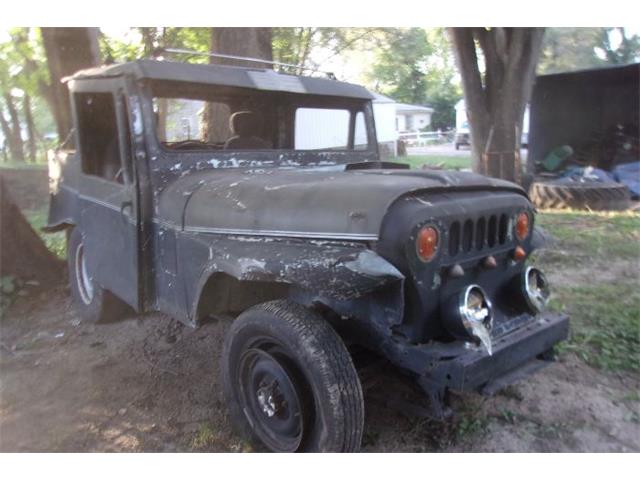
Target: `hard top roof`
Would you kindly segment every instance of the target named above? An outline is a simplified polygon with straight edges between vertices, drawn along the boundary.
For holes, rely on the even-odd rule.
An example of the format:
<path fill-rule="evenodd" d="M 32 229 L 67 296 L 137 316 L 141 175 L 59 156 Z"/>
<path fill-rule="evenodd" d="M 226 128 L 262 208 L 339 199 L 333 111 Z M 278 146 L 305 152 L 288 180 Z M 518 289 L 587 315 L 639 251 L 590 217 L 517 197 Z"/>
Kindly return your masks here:
<path fill-rule="evenodd" d="M 269 69 L 252 68 L 206 64 L 193 64 L 167 61 L 144 60 L 110 65 L 87 69 L 78 71 L 67 80 L 79 80 L 105 78 L 129 75 L 139 79 L 161 80 L 247 88 L 269 91 L 275 91 L 366 99 L 373 99 L 371 93 L 362 86 L 325 78 L 281 74 Z"/>

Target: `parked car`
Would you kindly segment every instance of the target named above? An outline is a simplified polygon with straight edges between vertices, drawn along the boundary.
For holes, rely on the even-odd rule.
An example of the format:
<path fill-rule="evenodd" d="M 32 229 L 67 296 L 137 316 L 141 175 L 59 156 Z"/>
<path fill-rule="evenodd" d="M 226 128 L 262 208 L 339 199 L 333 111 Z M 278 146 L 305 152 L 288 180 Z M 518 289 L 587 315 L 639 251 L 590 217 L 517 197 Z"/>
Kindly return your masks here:
<path fill-rule="evenodd" d="M 512 183 L 464 172 L 411 170 L 405 165 L 379 160 L 370 93 L 362 87 L 329 79 L 279 74 L 271 70 L 142 60 L 81 71 L 68 79 L 75 125 L 75 151 L 59 151 L 49 159 L 51 195 L 48 230 L 68 232 L 68 265 L 73 302 L 80 316 L 89 323 L 116 319 L 126 307 L 137 312 L 162 311 L 195 328 L 213 314 L 239 314 L 227 332 L 221 364 L 224 393 L 234 422 L 259 447 L 273 451 L 356 451 L 361 443 L 364 420 L 363 391 L 351 352 L 366 351 L 395 365 L 399 374 L 413 377 L 426 393 L 434 419 L 448 416 L 447 391 L 478 391 L 489 394 L 550 361 L 554 345 L 567 337 L 568 317 L 544 311 L 550 292 L 544 274 L 526 261 L 538 243 L 533 207 L 522 188 Z"/>
<path fill-rule="evenodd" d="M 470 146 L 470 132 L 469 125 L 466 120 L 462 125 L 462 127 L 457 129 L 455 134 L 454 141 L 455 149 L 458 151 L 461 145 L 465 145 Z"/>

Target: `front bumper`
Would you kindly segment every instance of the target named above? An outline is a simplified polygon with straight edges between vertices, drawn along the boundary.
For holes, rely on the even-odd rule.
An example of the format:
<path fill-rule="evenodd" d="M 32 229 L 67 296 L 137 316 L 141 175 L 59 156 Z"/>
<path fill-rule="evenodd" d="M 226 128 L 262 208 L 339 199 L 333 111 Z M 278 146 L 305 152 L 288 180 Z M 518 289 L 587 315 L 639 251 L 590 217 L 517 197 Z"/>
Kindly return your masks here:
<path fill-rule="evenodd" d="M 554 346 L 568 337 L 569 319 L 565 314 L 544 313 L 521 327 L 494 340 L 492 356 L 483 350 L 468 350 L 459 342 L 447 345 L 441 344 L 422 345 L 407 349 L 402 352 L 402 362 L 405 367 L 417 374 L 417 380 L 430 401 L 430 409 L 427 415 L 436 419 L 446 418 L 451 412 L 446 406 L 446 394 L 447 390 L 464 391 L 478 391 L 484 394 L 490 394 L 531 374 L 551 362 L 547 361 Z"/>
<path fill-rule="evenodd" d="M 490 355 L 484 351 L 472 351 L 447 361 L 442 361 L 428 373 L 430 377 L 443 380 L 447 388 L 461 391 L 480 390 L 489 383 L 511 374 L 515 371 L 526 366 L 531 361 L 543 355 L 568 337 L 569 319 L 565 314 L 546 313 L 539 316 L 532 322 L 496 340 L 493 346 L 493 354 Z"/>
<path fill-rule="evenodd" d="M 429 390 L 443 392 L 448 389 L 460 391 L 481 390 L 488 384 L 506 376 L 512 376 L 513 372 L 526 366 L 533 360 L 545 356 L 555 345 L 568 337 L 569 317 L 563 314 L 545 312 L 519 327 L 493 340 L 493 354 L 489 355 L 485 350 L 476 348 L 468 349 L 462 341 L 446 344 L 435 342 L 419 345 L 405 345 L 390 352 L 390 358 L 397 365 L 414 373 L 425 390 Z"/>

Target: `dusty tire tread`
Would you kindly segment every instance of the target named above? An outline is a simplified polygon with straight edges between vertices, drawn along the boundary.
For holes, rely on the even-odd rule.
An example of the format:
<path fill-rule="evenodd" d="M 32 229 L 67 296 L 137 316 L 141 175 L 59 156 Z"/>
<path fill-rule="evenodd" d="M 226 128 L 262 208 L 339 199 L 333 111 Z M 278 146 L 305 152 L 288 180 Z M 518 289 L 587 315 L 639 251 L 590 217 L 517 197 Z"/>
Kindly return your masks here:
<path fill-rule="evenodd" d="M 333 451 L 352 452 L 358 451 L 362 440 L 364 420 L 364 402 L 361 384 L 349 353 L 340 337 L 331 326 L 321 315 L 298 304 L 287 300 L 275 300 L 252 307 L 238 317 L 237 321 L 232 325 L 229 335 L 231 336 L 242 327 L 242 318 L 255 312 L 267 313 L 285 322 L 300 339 L 300 344 L 309 346 L 316 350 L 321 350 L 323 354 L 323 361 L 316 363 L 321 366 L 322 376 L 330 384 L 338 386 L 341 417 L 336 423 L 345 426 L 339 432 L 332 447 Z"/>
<path fill-rule="evenodd" d="M 529 194 L 532 202 L 539 208 L 561 208 L 603 210 L 624 210 L 630 207 L 630 196 L 628 190 L 625 186 L 612 183 L 584 185 L 548 182 L 533 182 L 530 187 Z"/>

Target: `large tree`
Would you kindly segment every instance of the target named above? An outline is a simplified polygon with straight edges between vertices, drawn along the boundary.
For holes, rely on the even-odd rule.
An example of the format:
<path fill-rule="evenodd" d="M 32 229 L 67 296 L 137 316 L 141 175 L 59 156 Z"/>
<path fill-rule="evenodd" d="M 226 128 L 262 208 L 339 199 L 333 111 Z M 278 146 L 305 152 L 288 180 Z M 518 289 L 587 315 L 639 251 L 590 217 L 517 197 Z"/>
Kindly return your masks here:
<path fill-rule="evenodd" d="M 60 141 L 64 141 L 70 133 L 72 126 L 69 95 L 66 85 L 62 84 L 62 79 L 82 69 L 98 65 L 100 61 L 100 54 L 98 40 L 99 29 L 95 28 L 78 28 L 57 27 L 53 28 L 41 28 L 41 33 L 51 80 L 48 97 L 57 128 Z"/>
<path fill-rule="evenodd" d="M 520 182 L 521 172 L 519 163 L 520 141 L 524 111 L 530 97 L 544 33 L 543 28 L 450 28 L 450 34 L 462 82 L 470 128 L 475 171 L 491 176 Z M 479 63 L 478 46 L 482 53 L 483 69 Z"/>
<path fill-rule="evenodd" d="M 218 27 L 214 27 L 211 31 L 210 51 L 214 54 L 218 54 L 247 57 L 269 61 L 273 59 L 271 28 Z M 202 128 L 204 138 L 210 141 L 217 141 L 221 139 L 228 138 L 231 134 L 227 120 L 229 113 L 228 109 L 223 105 L 215 103 L 208 103 L 203 113 Z M 209 63 L 216 64 L 247 66 L 258 68 L 271 68 L 271 64 L 211 57 Z"/>

